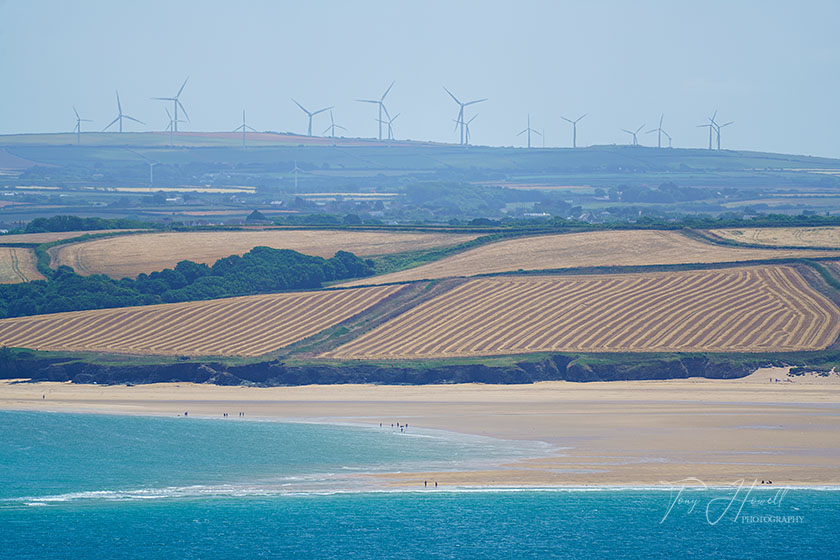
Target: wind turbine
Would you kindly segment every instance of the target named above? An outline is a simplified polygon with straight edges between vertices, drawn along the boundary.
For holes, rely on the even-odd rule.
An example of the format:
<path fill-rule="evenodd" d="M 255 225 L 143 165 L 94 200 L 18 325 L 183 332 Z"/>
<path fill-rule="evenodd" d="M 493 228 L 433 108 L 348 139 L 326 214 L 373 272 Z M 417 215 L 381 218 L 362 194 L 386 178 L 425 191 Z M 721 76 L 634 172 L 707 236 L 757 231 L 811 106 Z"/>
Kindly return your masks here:
<path fill-rule="evenodd" d="M 530 126 L 530 116 L 528 113 L 527 128 L 518 133 L 517 136 L 519 136 L 527 132 L 527 147 L 531 149 L 531 134 L 532 132 L 538 135 L 542 136 L 542 134 Z"/>
<path fill-rule="evenodd" d="M 637 146 L 638 144 L 637 134 L 643 129 L 645 125 L 644 124 L 634 131 L 636 132 L 625 129 L 620 129 L 623 131 L 633 136 L 633 144 L 631 145 Z"/>
<path fill-rule="evenodd" d="M 459 113 L 456 122 L 456 129 L 460 124 L 460 144 L 464 144 L 465 138 L 465 128 L 464 111 L 467 106 L 486 101 L 487 98 L 480 99 L 467 102 L 462 102 L 450 91 L 444 86 L 443 88 L 459 106 Z"/>
<path fill-rule="evenodd" d="M 662 134 L 663 134 L 667 137 L 668 141 L 668 147 L 669 149 L 672 148 L 672 139 L 671 137 L 666 131 L 662 130 Z"/>
<path fill-rule="evenodd" d="M 160 164 L 160 162 L 151 159 L 147 157 L 141 153 L 134 150 L 129 149 L 125 148 L 129 151 L 139 156 L 148 163 L 149 167 L 149 186 L 153 186 L 153 170 L 154 166 Z"/>
<path fill-rule="evenodd" d="M 312 136 L 312 120 L 314 116 L 325 111 L 329 110 L 333 108 L 333 106 L 328 107 L 311 112 L 305 108 L 299 103 L 293 99 L 291 100 L 304 112 L 308 115 L 309 121 L 308 128 L 308 132 L 307 136 Z"/>
<path fill-rule="evenodd" d="M 79 115 L 75 107 L 73 107 L 74 112 L 76 117 L 76 121 L 77 121 L 75 126 L 74 131 L 77 135 L 77 145 L 80 144 L 81 122 L 94 122 L 89 119 L 82 119 Z"/>
<path fill-rule="evenodd" d="M 393 122 L 397 119 L 400 114 L 399 113 L 393 117 L 389 116 L 386 109 L 386 114 L 388 117 L 388 121 L 380 121 L 380 124 L 387 124 L 387 134 L 388 146 L 390 146 L 391 142 L 394 138 L 393 131 Z"/>
<path fill-rule="evenodd" d="M 185 122 L 178 119 L 178 109 L 180 107 L 188 121 L 189 121 L 188 115 L 179 98 L 189 78 L 187 77 L 174 97 L 155 97 L 150 99 L 159 100 L 172 101 L 174 109 L 174 132 L 178 132 L 177 125 L 178 122 Z"/>
<path fill-rule="evenodd" d="M 166 131 L 170 132 L 170 147 L 174 146 L 174 132 L 177 128 L 177 123 L 186 121 L 180 121 L 173 118 L 171 113 L 168 110 L 168 108 L 164 108 L 168 117 L 168 124 L 165 130 Z"/>
<path fill-rule="evenodd" d="M 716 125 L 717 143 L 717 150 L 719 151 L 721 150 L 720 141 L 720 130 L 725 127 L 734 124 L 734 121 L 731 121 L 721 125 Z"/>
<path fill-rule="evenodd" d="M 652 133 L 654 132 L 658 132 L 658 138 L 657 147 L 661 149 L 661 138 L 664 131 L 662 127 L 664 117 L 663 113 L 660 118 L 659 124 L 657 128 L 647 131 L 646 134 Z"/>
<path fill-rule="evenodd" d="M 335 145 L 335 130 L 336 128 L 347 131 L 345 127 L 335 124 L 332 109 L 330 109 L 330 119 L 331 125 L 324 130 L 323 135 L 330 131 L 330 136 L 333 140 L 333 145 Z"/>
<path fill-rule="evenodd" d="M 569 123 L 573 125 L 573 148 L 576 148 L 576 124 L 586 116 L 588 116 L 585 114 L 577 118 L 576 120 L 571 120 L 565 117 L 560 116 L 564 120 Z"/>
<path fill-rule="evenodd" d="M 245 115 L 245 111 L 243 108 L 242 117 L 242 125 L 233 130 L 233 132 L 237 132 L 241 130 L 242 132 L 242 146 L 244 151 L 246 148 L 246 142 L 245 144 L 246 136 L 246 131 L 249 130 L 256 133 L 256 130 L 246 124 Z"/>
<path fill-rule="evenodd" d="M 385 98 L 395 83 L 395 81 L 393 81 L 378 100 L 358 99 L 355 101 L 369 103 L 378 105 L 379 111 L 378 119 L 379 125 L 379 132 L 378 139 L 382 141 L 382 115 L 383 109 L 387 115 L 388 113 L 386 107 L 385 109 L 384 100 Z"/>
<path fill-rule="evenodd" d="M 712 142 L 713 132 L 717 126 L 715 119 L 717 113 L 717 109 L 710 118 L 709 116 L 709 123 L 704 124 L 696 126 L 700 128 L 707 127 L 709 128 L 709 138 L 708 149 L 712 151 Z"/>
<path fill-rule="evenodd" d="M 293 169 L 288 173 L 294 173 L 294 192 L 297 193 L 298 189 L 298 173 L 304 171 L 298 167 L 296 162 L 295 160 Z"/>
<path fill-rule="evenodd" d="M 119 132 L 122 133 L 123 131 L 123 119 L 128 119 L 136 122 L 141 124 L 145 124 L 145 123 L 135 118 L 128 115 L 123 114 L 120 101 L 119 95 L 117 90 L 116 94 L 116 98 L 118 107 L 118 116 L 103 129 L 103 133 L 105 131 L 118 121 L 119 121 Z"/>
<path fill-rule="evenodd" d="M 465 131 L 465 143 L 464 145 L 466 149 L 470 146 L 471 137 L 470 128 L 470 124 L 477 118 L 478 114 L 474 115 L 474 116 L 464 123 Z M 453 122 L 455 122 L 457 127 L 461 122 L 453 118 Z"/>

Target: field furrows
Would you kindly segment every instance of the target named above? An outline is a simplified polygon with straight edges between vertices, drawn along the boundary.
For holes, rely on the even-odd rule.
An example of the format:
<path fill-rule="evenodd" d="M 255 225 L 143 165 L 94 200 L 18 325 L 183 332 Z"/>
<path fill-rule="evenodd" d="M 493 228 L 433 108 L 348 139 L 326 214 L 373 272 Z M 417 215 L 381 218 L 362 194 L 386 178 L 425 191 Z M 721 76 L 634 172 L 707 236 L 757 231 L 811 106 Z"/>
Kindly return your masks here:
<path fill-rule="evenodd" d="M 342 286 L 355 286 L 451 277 L 472 276 L 524 270 L 546 270 L 588 267 L 639 266 L 732 262 L 793 258 L 834 256 L 835 252 L 799 249 L 744 248 L 723 246 L 696 240 L 674 231 L 631 230 L 627 231 L 605 231 L 525 237 L 488 244 L 418 267 L 375 277 L 348 281 Z"/>
<path fill-rule="evenodd" d="M 720 229 L 708 230 L 708 233 L 725 239 L 744 243 L 773 246 L 807 247 L 821 247 L 840 248 L 840 227 L 827 226 L 821 227 L 796 228 L 792 227 L 768 228 Z"/>
<path fill-rule="evenodd" d="M 825 348 L 840 335 L 840 309 L 812 288 L 791 266 L 769 266 L 705 271 L 594 276 L 514 277 L 475 279 L 417 307 L 323 356 L 342 359 L 399 359 L 493 355 L 546 351 L 627 352 L 650 351 L 708 351 L 723 352 L 788 351 Z"/>
<path fill-rule="evenodd" d="M 122 353 L 257 356 L 279 349 L 307 337 L 357 314 L 399 290 L 398 286 L 346 290 L 250 296 L 218 300 L 115 309 L 73 312 L 0 320 L 0 345 L 34 348 L 43 350 L 96 351 Z"/>
<path fill-rule="evenodd" d="M 45 279 L 38 271 L 35 262 L 35 257 L 34 253 L 31 249 L 16 247 L 0 247 L 0 284 L 11 284 Z"/>

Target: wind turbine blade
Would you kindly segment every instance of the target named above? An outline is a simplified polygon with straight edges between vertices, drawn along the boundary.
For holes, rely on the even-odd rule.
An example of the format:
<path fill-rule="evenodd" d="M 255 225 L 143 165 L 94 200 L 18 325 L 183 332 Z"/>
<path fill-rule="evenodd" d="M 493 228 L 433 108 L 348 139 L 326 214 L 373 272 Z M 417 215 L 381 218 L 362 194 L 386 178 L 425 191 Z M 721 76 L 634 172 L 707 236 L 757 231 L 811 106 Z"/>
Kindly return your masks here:
<path fill-rule="evenodd" d="M 82 122 L 94 122 L 93 120 L 89 119 L 78 119 Z"/>
<path fill-rule="evenodd" d="M 660 118 L 659 125 L 660 130 L 663 122 L 664 116 L 664 114 L 663 113 Z"/>
<path fill-rule="evenodd" d="M 731 121 L 719 126 L 719 128 L 724 128 L 722 127 L 728 126 L 734 124 L 734 121 Z"/>
<path fill-rule="evenodd" d="M 330 131 L 330 129 L 334 127 L 334 125 L 330 125 L 321 133 L 324 134 L 325 134 Z"/>
<path fill-rule="evenodd" d="M 400 113 L 398 113 L 398 114 L 391 118 L 390 117 L 389 123 L 393 123 L 400 115 Z"/>
<path fill-rule="evenodd" d="M 470 105 L 483 102 L 488 100 L 488 98 L 482 98 L 484 99 L 475 100 L 465 103 L 464 102 L 464 106 Z"/>
<path fill-rule="evenodd" d="M 170 120 L 171 122 L 172 120 L 172 116 L 168 110 L 168 108 L 165 108 L 165 111 Z"/>
<path fill-rule="evenodd" d="M 380 103 L 381 106 L 387 118 L 390 119 L 390 114 L 387 108 L 384 103 Z"/>
<path fill-rule="evenodd" d="M 341 129 L 346 131 L 348 129 L 344 127 L 339 125 L 334 125 L 335 128 Z"/>
<path fill-rule="evenodd" d="M 375 104 L 379 104 L 381 102 L 377 100 L 375 100 L 358 99 L 355 101 L 359 102 L 363 102 Z"/>
<path fill-rule="evenodd" d="M 571 120 L 565 117 L 561 116 L 561 119 L 569 123 L 574 124 L 574 121 Z"/>
<path fill-rule="evenodd" d="M 639 127 L 638 128 L 635 132 L 636 133 L 640 132 L 644 127 L 646 125 L 644 124 Z"/>
<path fill-rule="evenodd" d="M 136 122 L 141 124 L 145 124 L 144 122 L 132 117 L 127 115 L 123 115 L 123 118 L 125 118 Z"/>
<path fill-rule="evenodd" d="M 311 116 L 311 115 L 308 110 L 303 107 L 302 105 L 292 98 L 291 100 L 303 111 L 309 115 Z"/>
<path fill-rule="evenodd" d="M 444 86 L 443 85 L 443 89 L 451 96 L 454 101 L 460 105 L 461 105 L 461 102 Z"/>
<path fill-rule="evenodd" d="M 153 97 L 149 99 L 156 100 L 176 101 L 176 98 L 164 97 Z"/>
<path fill-rule="evenodd" d="M 580 121 L 581 120 L 586 116 L 589 114 L 585 114 L 581 116 L 575 121 L 575 123 Z"/>
<path fill-rule="evenodd" d="M 185 108 L 184 107 L 178 99 L 175 100 L 175 101 L 182 111 L 187 119 L 187 121 L 190 121 L 190 119 Z"/>
<path fill-rule="evenodd" d="M 231 132 L 237 132 L 243 129 L 244 125 L 240 125 L 240 126 L 236 128 Z"/>
<path fill-rule="evenodd" d="M 75 107 L 73 105 L 73 110 L 75 114 L 77 119 L 80 119 L 80 117 Z"/>
<path fill-rule="evenodd" d="M 121 105 L 119 95 L 117 90 L 116 92 L 116 96 L 118 107 L 118 111 L 121 115 Z"/>
<path fill-rule="evenodd" d="M 179 97 L 183 90 L 189 78 L 189 75 L 184 81 L 178 92 L 175 97 L 176 99 Z"/>
<path fill-rule="evenodd" d="M 381 97 L 380 100 L 380 102 L 384 101 L 385 98 L 390 91 L 394 84 L 395 84 L 395 79 L 388 87 Z"/>
<path fill-rule="evenodd" d="M 524 130 L 518 133 L 517 136 L 521 135 L 526 132 L 528 132 L 529 129 L 524 129 Z"/>
<path fill-rule="evenodd" d="M 331 109 L 335 107 L 333 106 L 325 108 L 316 111 L 310 114 L 313 116 L 323 112 Z"/>
<path fill-rule="evenodd" d="M 635 134 L 631 131 L 626 129 L 620 129 L 623 131 L 627 133 L 633 135 L 631 134 Z"/>
<path fill-rule="evenodd" d="M 466 125 L 468 125 L 479 115 L 477 114 L 470 119 L 466 122 Z"/>
<path fill-rule="evenodd" d="M 660 129 L 652 129 L 648 131 L 646 131 L 646 134 L 652 133 L 657 131 L 658 130 Z"/>
<path fill-rule="evenodd" d="M 258 132 L 253 128 L 251 127 L 246 125 L 246 128 L 251 131 L 254 132 Z"/>
<path fill-rule="evenodd" d="M 120 117 L 118 116 L 112 121 L 104 128 L 103 127 L 103 132 L 105 131 L 118 121 Z"/>
<path fill-rule="evenodd" d="M 539 131 L 535 130 L 532 129 L 532 132 L 538 135 L 542 136 L 542 135 Z"/>

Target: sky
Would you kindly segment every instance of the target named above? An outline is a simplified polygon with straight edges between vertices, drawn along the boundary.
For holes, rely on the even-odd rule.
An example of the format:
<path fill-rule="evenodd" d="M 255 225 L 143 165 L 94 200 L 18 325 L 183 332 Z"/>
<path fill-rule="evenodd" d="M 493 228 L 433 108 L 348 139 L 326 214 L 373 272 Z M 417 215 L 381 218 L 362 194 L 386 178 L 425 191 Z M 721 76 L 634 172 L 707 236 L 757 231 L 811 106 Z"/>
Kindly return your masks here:
<path fill-rule="evenodd" d="M 735 122 L 722 131 L 722 148 L 840 157 L 840 32 L 840 1 L 652 1 L 648 0 L 388 1 L 129 1 L 0 0 L 0 134 L 71 131 L 75 125 L 73 106 L 89 120 L 83 130 L 100 130 L 116 116 L 115 90 L 119 90 L 124 112 L 147 124 L 127 124 L 126 131 L 163 130 L 168 122 L 164 103 L 149 98 L 174 96 L 186 76 L 190 78 L 180 98 L 191 120 L 180 128 L 195 131 L 231 131 L 240 124 L 244 108 L 249 125 L 258 130 L 305 133 L 308 119 L 290 98 L 313 110 L 333 105 L 336 124 L 347 127 L 346 136 L 371 137 L 377 135 L 376 107 L 354 100 L 378 98 L 392 81 L 397 81 L 386 99 L 397 138 L 457 143 L 454 127 L 459 108 L 443 89 L 444 85 L 463 101 L 488 97 L 488 101 L 468 107 L 473 144 L 523 146 L 528 114 L 533 128 L 544 133 L 546 146 L 570 146 L 573 128 L 561 118 L 588 115 L 578 124 L 578 145 L 627 143 L 632 138 L 621 130 L 644 126 L 639 143 L 656 146 L 655 129 L 661 115 L 675 147 L 707 147 L 708 129 L 697 127 L 718 110 L 717 123 Z M 315 117 L 313 132 L 320 135 L 329 124 L 328 112 Z"/>

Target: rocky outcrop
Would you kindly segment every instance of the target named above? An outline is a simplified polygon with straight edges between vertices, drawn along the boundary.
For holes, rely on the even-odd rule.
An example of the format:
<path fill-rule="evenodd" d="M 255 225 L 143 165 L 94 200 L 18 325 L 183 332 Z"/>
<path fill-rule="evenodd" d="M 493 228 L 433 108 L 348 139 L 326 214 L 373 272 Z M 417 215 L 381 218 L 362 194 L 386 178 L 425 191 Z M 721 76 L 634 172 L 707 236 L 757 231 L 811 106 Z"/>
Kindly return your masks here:
<path fill-rule="evenodd" d="M 13 362 L 0 365 L 0 378 L 29 378 L 35 381 L 71 381 L 75 383 L 116 384 L 141 384 L 165 382 L 188 382 L 224 385 L 283 386 L 311 384 L 345 384 L 352 383 L 407 384 L 458 383 L 518 384 L 552 380 L 563 380 L 579 382 L 703 377 L 725 379 L 745 376 L 761 364 L 735 364 L 703 356 L 679 356 L 652 359 L 643 355 L 622 361 L 595 361 L 559 354 L 542 360 L 522 362 L 507 366 L 491 366 L 480 364 L 462 364 L 427 367 L 388 366 L 363 364 L 353 365 L 287 365 L 278 360 L 237 366 L 211 362 L 205 363 L 187 361 L 157 365 L 135 364 L 101 364 L 76 361 L 40 360 L 20 357 Z"/>

